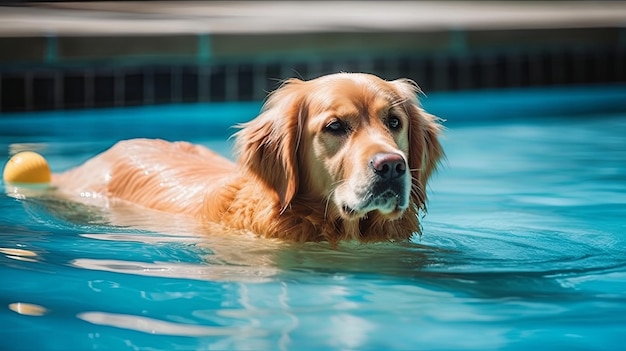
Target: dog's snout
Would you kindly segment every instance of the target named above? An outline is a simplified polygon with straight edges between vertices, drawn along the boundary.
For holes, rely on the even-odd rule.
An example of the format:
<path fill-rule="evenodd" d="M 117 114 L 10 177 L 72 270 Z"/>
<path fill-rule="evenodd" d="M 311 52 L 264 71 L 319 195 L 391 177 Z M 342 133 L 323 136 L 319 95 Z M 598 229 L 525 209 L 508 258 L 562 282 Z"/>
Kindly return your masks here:
<path fill-rule="evenodd" d="M 402 155 L 395 153 L 379 153 L 374 155 L 370 161 L 370 166 L 373 170 L 375 174 L 384 179 L 389 180 L 395 179 L 400 177 L 404 175 L 406 171 L 406 163 Z"/>

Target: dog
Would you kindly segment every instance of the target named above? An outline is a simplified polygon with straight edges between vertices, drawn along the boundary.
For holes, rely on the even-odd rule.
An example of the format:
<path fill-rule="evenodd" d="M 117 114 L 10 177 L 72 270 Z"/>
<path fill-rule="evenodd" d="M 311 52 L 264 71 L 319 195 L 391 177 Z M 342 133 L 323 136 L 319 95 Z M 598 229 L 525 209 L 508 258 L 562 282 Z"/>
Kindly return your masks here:
<path fill-rule="evenodd" d="M 124 200 L 150 209 L 188 216 L 202 222 L 219 223 L 227 228 L 251 232 L 260 236 L 298 242 L 328 242 L 334 245 L 341 241 L 375 242 L 388 241 L 407 241 L 416 233 L 421 234 L 420 216 L 426 209 L 426 191 L 427 181 L 444 155 L 439 139 L 442 129 L 440 120 L 420 107 L 417 98 L 419 87 L 412 81 L 405 79 L 386 81 L 376 76 L 362 73 L 337 73 L 310 80 L 288 79 L 270 95 L 257 118 L 241 125 L 235 135 L 236 163 L 202 146 L 183 142 L 143 139 L 121 141 L 78 167 L 52 176 L 52 184 L 63 192 L 84 198 L 111 198 Z"/>

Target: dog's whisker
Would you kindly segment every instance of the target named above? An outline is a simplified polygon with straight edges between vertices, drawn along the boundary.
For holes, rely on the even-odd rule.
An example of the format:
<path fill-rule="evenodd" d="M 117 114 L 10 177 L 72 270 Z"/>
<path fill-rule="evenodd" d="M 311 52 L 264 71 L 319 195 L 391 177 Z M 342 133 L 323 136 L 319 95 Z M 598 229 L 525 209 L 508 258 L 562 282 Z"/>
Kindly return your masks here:
<path fill-rule="evenodd" d="M 412 185 L 410 189 L 411 194 L 415 196 L 420 199 L 425 199 L 426 197 L 425 190 L 419 185 L 415 183 L 412 183 Z"/>
<path fill-rule="evenodd" d="M 331 198 L 339 186 L 346 182 L 346 180 L 341 180 L 334 182 L 331 186 L 331 191 L 326 198 L 325 208 L 324 213 L 324 220 L 327 220 L 328 213 L 328 209 Z"/>
<path fill-rule="evenodd" d="M 328 213 L 328 209 L 329 203 L 333 193 L 334 193 L 334 188 L 327 197 L 326 200 L 324 212 L 324 216 L 323 217 L 325 222 L 327 219 Z"/>

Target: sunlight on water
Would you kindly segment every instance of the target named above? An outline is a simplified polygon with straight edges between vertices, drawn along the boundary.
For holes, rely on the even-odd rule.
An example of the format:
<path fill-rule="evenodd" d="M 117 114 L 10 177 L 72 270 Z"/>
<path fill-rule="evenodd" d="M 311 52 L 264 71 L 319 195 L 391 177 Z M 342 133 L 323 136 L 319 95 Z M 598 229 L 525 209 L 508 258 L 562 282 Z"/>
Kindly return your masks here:
<path fill-rule="evenodd" d="M 326 349 L 529 349 L 534 347 L 562 349 L 612 349 L 620 345 L 626 318 L 626 223 L 623 216 L 626 203 L 626 117 L 615 117 L 450 125 L 443 143 L 449 157 L 431 183 L 429 210 L 424 222 L 424 235 L 406 243 L 357 244 L 343 243 L 333 250 L 325 243 L 295 244 L 257 238 L 247 233 L 233 233 L 218 226 L 199 225 L 180 217 L 149 211 L 119 201 L 72 203 L 44 192 L 37 195 L 0 197 L 0 272 L 5 283 L 0 286 L 2 329 L 0 345 L 1 349 L 55 349 L 126 348 L 149 349 L 268 349 L 291 350 Z M 110 144 L 94 140 L 83 148 L 69 142 L 40 145 L 43 151 L 52 150 L 51 162 L 67 169 Z M 230 143 L 203 142 L 226 153 Z"/>
<path fill-rule="evenodd" d="M 193 325 L 187 325 L 180 323 L 167 322 L 139 316 L 126 315 L 97 312 L 85 312 L 78 315 L 78 318 L 94 324 L 111 326 L 133 330 L 150 334 L 199 337 L 200 336 L 233 336 L 238 335 L 241 337 L 248 337 L 256 335 L 262 335 L 266 334 L 262 330 L 253 328 L 234 328 L 212 327 Z"/>
<path fill-rule="evenodd" d="M 26 303 L 16 302 L 18 303 L 13 303 L 8 305 L 9 309 L 13 311 L 22 315 L 35 316 L 42 316 L 48 312 L 44 307 L 37 305 Z"/>

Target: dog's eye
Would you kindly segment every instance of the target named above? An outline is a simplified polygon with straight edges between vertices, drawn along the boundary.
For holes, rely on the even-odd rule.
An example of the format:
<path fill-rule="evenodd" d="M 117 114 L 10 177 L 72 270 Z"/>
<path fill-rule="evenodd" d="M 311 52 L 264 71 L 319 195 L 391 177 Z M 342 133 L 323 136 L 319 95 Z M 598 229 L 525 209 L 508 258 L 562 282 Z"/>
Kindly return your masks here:
<path fill-rule="evenodd" d="M 399 118 L 394 116 L 390 116 L 387 120 L 387 125 L 389 129 L 393 130 L 397 130 L 401 128 L 401 122 Z"/>
<path fill-rule="evenodd" d="M 349 129 L 347 125 L 341 121 L 339 120 L 334 120 L 325 126 L 325 131 L 329 132 L 333 134 L 343 134 L 347 133 Z"/>

